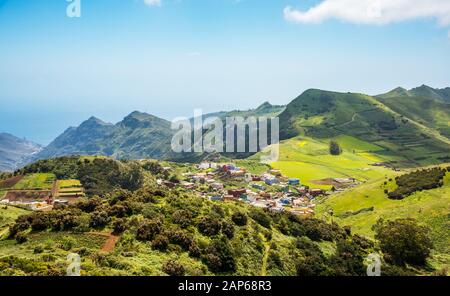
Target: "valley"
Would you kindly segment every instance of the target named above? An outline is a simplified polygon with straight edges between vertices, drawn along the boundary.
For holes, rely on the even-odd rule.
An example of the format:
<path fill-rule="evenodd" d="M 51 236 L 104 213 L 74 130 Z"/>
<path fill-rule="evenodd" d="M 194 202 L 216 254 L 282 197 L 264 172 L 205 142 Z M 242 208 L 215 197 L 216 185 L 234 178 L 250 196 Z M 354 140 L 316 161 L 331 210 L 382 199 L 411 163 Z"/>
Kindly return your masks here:
<path fill-rule="evenodd" d="M 63 263 L 68 253 L 77 253 L 83 258 L 82 275 L 366 275 L 365 259 L 371 252 L 383 255 L 383 275 L 426 275 L 447 274 L 450 267 L 449 249 L 450 141 L 448 137 L 450 113 L 446 91 L 422 87 L 411 90 L 396 89 L 386 94 L 375 96 L 352 93 L 339 93 L 314 89 L 306 91 L 286 106 L 277 106 L 266 103 L 252 110 L 211 113 L 204 117 L 255 116 L 280 117 L 279 160 L 261 164 L 261 157 L 265 152 L 237 154 L 204 153 L 179 155 L 170 150 L 172 132 L 169 121 L 145 113 L 135 111 L 114 125 L 92 117 L 77 127 L 71 127 L 46 147 L 21 158 L 28 160 L 4 170 L 0 175 L 0 275 L 64 275 Z M 399 251 L 386 247 L 384 231 L 399 226 L 398 241 L 413 246 L 413 250 L 426 250 L 412 258 L 394 258 Z M 410 231 L 421 236 L 404 235 Z"/>

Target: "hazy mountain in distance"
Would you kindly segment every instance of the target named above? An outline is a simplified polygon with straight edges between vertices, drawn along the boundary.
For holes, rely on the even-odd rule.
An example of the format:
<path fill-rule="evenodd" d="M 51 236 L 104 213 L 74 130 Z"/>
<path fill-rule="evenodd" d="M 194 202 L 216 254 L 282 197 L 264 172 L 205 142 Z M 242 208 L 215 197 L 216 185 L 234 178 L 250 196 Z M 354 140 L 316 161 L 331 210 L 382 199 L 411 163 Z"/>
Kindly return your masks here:
<path fill-rule="evenodd" d="M 92 117 L 77 127 L 70 127 L 64 133 L 59 136 L 36 156 L 37 159 L 48 158 L 71 155 L 100 155 L 111 156 L 117 158 L 127 158 L 131 159 L 148 158 L 163 158 L 170 147 L 170 143 L 172 135 L 169 121 L 148 114 L 135 111 L 116 124 L 107 123 L 97 118 Z"/>
<path fill-rule="evenodd" d="M 17 168 L 26 163 L 28 158 L 42 150 L 42 146 L 31 141 L 24 139 L 19 138 L 8 133 L 0 133 L 0 171 L 13 171 Z"/>

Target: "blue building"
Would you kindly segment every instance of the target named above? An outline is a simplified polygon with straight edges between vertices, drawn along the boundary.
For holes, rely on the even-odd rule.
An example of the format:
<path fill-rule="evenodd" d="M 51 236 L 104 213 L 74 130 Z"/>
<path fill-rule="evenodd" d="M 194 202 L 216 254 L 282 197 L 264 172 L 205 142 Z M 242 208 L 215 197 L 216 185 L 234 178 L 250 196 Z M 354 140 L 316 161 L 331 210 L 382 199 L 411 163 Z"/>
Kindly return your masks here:
<path fill-rule="evenodd" d="M 296 178 L 291 178 L 290 180 L 289 178 L 288 184 L 292 186 L 300 185 L 300 180 Z"/>

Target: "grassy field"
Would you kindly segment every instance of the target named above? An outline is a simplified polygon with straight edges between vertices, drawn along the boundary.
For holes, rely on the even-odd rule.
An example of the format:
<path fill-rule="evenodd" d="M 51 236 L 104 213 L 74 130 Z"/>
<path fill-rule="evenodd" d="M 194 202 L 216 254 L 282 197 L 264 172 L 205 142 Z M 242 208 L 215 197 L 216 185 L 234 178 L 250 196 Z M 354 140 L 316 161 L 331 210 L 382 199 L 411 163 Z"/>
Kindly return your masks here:
<path fill-rule="evenodd" d="M 35 173 L 37 174 L 32 174 L 28 175 L 21 179 L 18 183 L 14 185 L 13 189 L 20 190 L 34 190 L 32 189 L 38 190 L 51 189 L 56 178 L 54 174 L 42 173 Z"/>
<path fill-rule="evenodd" d="M 433 258 L 430 262 L 435 268 L 450 267 L 450 234 L 449 230 L 450 224 L 449 216 L 450 212 L 450 173 L 447 174 L 444 180 L 444 185 L 442 188 L 418 192 L 402 200 L 389 200 L 384 192 L 385 189 L 391 190 L 395 188 L 395 181 L 388 181 L 395 176 L 392 172 L 387 178 L 383 178 L 371 181 L 361 186 L 329 197 L 322 201 L 316 208 L 318 216 L 328 219 L 332 219 L 342 225 L 351 225 L 353 232 L 364 235 L 372 238 L 374 234 L 371 228 L 376 222 L 380 218 L 391 220 L 402 218 L 414 218 L 430 227 L 431 231 L 431 237 L 435 246 L 435 250 Z M 334 213 L 333 218 L 328 214 L 331 209 Z"/>
<path fill-rule="evenodd" d="M 71 180 L 60 180 L 58 181 L 59 187 L 60 189 L 69 188 L 74 188 L 81 187 L 81 184 L 79 180 L 73 179 L 69 179 Z"/>
<path fill-rule="evenodd" d="M 84 189 L 83 189 L 80 181 L 75 179 L 69 179 L 67 180 L 58 180 L 57 183 L 58 189 L 56 195 L 56 197 L 62 198 L 67 197 L 80 197 L 85 196 L 84 191 Z"/>
<path fill-rule="evenodd" d="M 7 232 L 10 225 L 14 224 L 14 221 L 20 216 L 29 213 L 29 211 L 14 207 L 10 206 L 5 206 L 1 205 L 0 208 L 0 238 L 2 238 Z"/>
<path fill-rule="evenodd" d="M 320 141 L 305 137 L 299 137 L 280 143 L 280 156 L 279 161 L 269 164 L 273 167 L 281 170 L 284 175 L 298 178 L 306 185 L 330 190 L 331 186 L 325 185 L 316 185 L 313 181 L 329 178 L 336 178 L 351 177 L 363 182 L 381 178 L 392 171 L 386 168 L 371 166 L 371 164 L 391 159 L 373 153 L 370 151 L 380 151 L 381 147 L 347 136 L 337 138 L 343 149 L 343 154 L 336 156 L 332 156 L 329 152 L 329 142 L 326 140 Z"/>

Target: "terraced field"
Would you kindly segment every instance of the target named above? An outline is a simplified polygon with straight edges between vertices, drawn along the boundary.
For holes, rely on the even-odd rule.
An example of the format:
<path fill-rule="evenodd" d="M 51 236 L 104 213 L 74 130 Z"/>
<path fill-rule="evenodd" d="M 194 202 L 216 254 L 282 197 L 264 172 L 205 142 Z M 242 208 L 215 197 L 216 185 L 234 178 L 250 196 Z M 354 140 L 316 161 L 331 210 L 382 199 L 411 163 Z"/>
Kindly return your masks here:
<path fill-rule="evenodd" d="M 57 183 L 57 189 L 55 195 L 56 198 L 77 198 L 85 196 L 84 190 L 79 180 L 73 179 L 69 179 L 71 180 L 58 180 Z"/>
<path fill-rule="evenodd" d="M 284 175 L 299 178 L 303 184 L 313 187 L 317 187 L 325 189 L 331 189 L 331 186 L 325 185 L 317 185 L 314 181 L 331 178 L 354 178 L 363 182 L 383 177 L 391 171 L 390 169 L 374 166 L 371 164 L 392 160 L 392 157 L 380 155 L 375 153 L 382 151 L 381 147 L 357 139 L 349 136 L 343 136 L 336 138 L 343 149 L 343 153 L 337 157 L 329 154 L 329 140 L 317 140 L 305 137 L 299 137 L 284 141 L 280 145 L 280 156 L 279 161 L 269 164 L 275 168 L 281 170 Z"/>
<path fill-rule="evenodd" d="M 53 185 L 56 180 L 56 178 L 54 174 L 42 173 L 35 173 L 37 174 L 32 174 L 28 175 L 21 179 L 18 183 L 14 185 L 11 189 L 18 190 L 48 190 L 52 189 Z"/>

